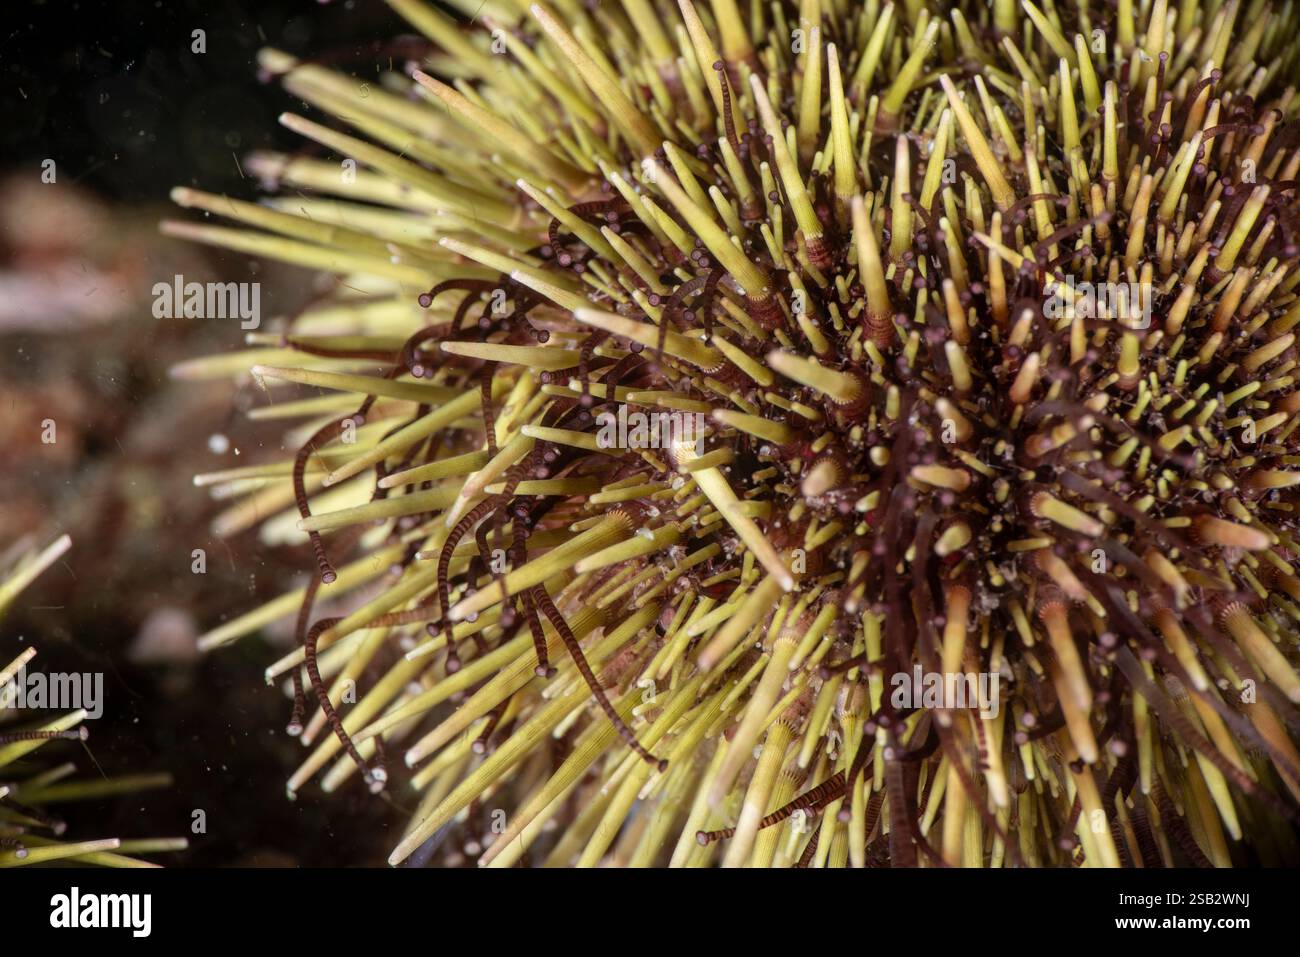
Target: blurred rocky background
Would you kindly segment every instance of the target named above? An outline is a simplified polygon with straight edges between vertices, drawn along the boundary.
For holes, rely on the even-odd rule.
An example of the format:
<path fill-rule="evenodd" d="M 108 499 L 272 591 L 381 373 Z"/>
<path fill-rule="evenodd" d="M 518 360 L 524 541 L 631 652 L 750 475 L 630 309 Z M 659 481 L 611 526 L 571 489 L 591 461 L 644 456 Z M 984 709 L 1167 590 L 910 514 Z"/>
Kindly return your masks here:
<path fill-rule="evenodd" d="M 373 47 L 355 38 L 392 38 L 404 27 L 379 0 L 352 3 L 92 0 L 10 0 L 0 21 L 0 287 L 0 553 L 27 539 L 40 545 L 68 532 L 73 549 L 24 594 L 0 626 L 0 659 L 35 643 L 44 671 L 104 671 L 106 710 L 87 743 L 94 764 L 111 774 L 171 770 L 177 786 L 79 810 L 72 821 L 93 821 L 92 834 L 188 836 L 192 847 L 164 863 L 214 865 L 382 864 L 403 813 L 355 788 L 326 800 L 313 789 L 289 802 L 282 782 L 303 757 L 303 747 L 283 734 L 290 703 L 261 679 L 263 668 L 283 651 L 284 634 L 252 637 L 205 657 L 194 646 L 197 634 L 292 587 L 304 565 L 302 550 L 262 547 L 250 532 L 221 541 L 210 529 L 220 505 L 192 483 L 193 474 L 246 464 L 264 444 L 278 449 L 280 430 L 244 416 L 259 401 L 251 386 L 174 381 L 167 370 L 183 359 L 238 347 L 244 334 L 237 319 L 155 319 L 152 286 L 173 279 L 259 281 L 263 318 L 292 312 L 312 297 L 316 277 L 301 270 L 180 243 L 158 235 L 158 220 L 180 214 L 166 199 L 174 184 L 255 199 L 258 186 L 244 175 L 240 160 L 255 148 L 299 149 L 275 119 L 293 100 L 257 77 L 256 50 L 265 44 L 364 71 Z M 193 574 L 191 554 L 199 547 L 207 554 L 206 574 Z M 206 812 L 207 834 L 191 834 L 192 811 Z M 205 52 L 194 52 L 195 30 L 203 30 Z"/>

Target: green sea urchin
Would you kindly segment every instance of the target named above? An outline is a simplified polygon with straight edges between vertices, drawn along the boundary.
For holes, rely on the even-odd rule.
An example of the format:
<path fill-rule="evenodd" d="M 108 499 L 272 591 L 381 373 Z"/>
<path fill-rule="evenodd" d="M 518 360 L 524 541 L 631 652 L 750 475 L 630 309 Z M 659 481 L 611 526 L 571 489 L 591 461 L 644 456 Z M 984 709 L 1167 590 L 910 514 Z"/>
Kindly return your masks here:
<path fill-rule="evenodd" d="M 29 647 L 0 668 L 0 868 L 34 865 L 57 861 L 109 867 L 142 867 L 150 864 L 130 855 L 182 850 L 188 845 L 186 839 L 122 839 L 65 840 L 68 825 L 49 808 L 54 805 L 171 785 L 171 777 L 165 774 L 143 774 L 109 778 L 70 778 L 77 770 L 71 762 L 52 765 L 38 761 L 52 743 L 67 740 L 83 742 L 88 738 L 85 709 L 76 709 L 33 727 L 11 706 L 15 683 L 38 653 L 36 647 Z M 72 546 L 66 534 L 44 549 L 0 558 L 5 577 L 0 578 L 0 617 L 27 586 Z"/>
<path fill-rule="evenodd" d="M 281 541 L 292 519 L 308 534 L 317 566 L 308 585 L 209 633 L 212 649 L 294 613 L 301 646 L 266 673 L 295 681 L 294 731 L 316 746 L 289 789 L 323 772 L 327 790 L 361 772 L 374 790 L 387 786 L 397 746 L 419 804 L 390 861 L 426 860 L 443 836 L 442 863 L 798 866 L 1231 864 L 1292 859 L 1300 787 L 1296 483 L 1297 171 L 1295 10 L 1263 0 L 848 3 L 625 0 L 619 4 L 460 2 L 467 25 L 415 0 L 388 0 L 433 43 L 419 69 L 362 80 L 267 50 L 261 64 L 295 95 L 361 136 L 288 113 L 281 122 L 337 157 L 257 155 L 245 164 L 281 194 L 259 205 L 178 188 L 176 201 L 258 229 L 169 222 L 167 232 L 342 275 L 333 295 L 235 354 L 185 364 L 183 377 L 241 374 L 328 390 L 259 409 L 259 416 L 301 418 L 287 458 L 199 478 L 238 498 L 219 523 L 229 533 L 264 517 Z M 312 617 L 325 597 L 347 600 L 338 617 Z M 305 684 L 324 709 L 307 722 Z"/>

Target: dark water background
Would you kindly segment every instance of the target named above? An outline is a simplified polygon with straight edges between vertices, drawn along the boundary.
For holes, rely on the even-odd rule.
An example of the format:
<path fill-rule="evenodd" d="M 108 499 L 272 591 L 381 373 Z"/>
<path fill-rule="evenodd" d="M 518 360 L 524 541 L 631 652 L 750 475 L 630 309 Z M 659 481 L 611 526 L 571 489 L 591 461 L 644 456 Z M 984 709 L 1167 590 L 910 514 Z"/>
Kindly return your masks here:
<path fill-rule="evenodd" d="M 410 30 L 379 0 L 343 3 L 141 0 L 5 0 L 0 12 L 0 198 L 26 196 L 26 214 L 10 218 L 0 235 L 0 270 L 9 278 L 39 272 L 51 262 L 105 264 L 126 305 L 111 321 L 57 331 L 43 327 L 42 303 L 32 303 L 24 328 L 0 328 L 0 554 L 22 533 L 44 544 L 66 530 L 75 539 L 72 551 L 33 586 L 0 625 L 0 660 L 35 642 L 44 670 L 104 671 L 107 714 L 93 725 L 87 752 L 69 743 L 59 755 L 90 775 L 170 770 L 175 788 L 65 808 L 70 838 L 188 835 L 192 849 L 165 861 L 171 865 L 381 864 L 396 838 L 392 829 L 406 815 L 354 788 L 326 800 L 314 786 L 289 803 L 282 784 L 305 751 L 283 734 L 288 703 L 262 682 L 262 668 L 283 652 L 259 635 L 191 662 L 134 666 L 124 653 L 146 620 L 160 608 L 179 609 L 203 631 L 282 592 L 303 560 L 300 550 L 264 548 L 249 533 L 221 543 L 207 529 L 215 507 L 190 474 L 250 462 L 270 434 L 244 422 L 229 384 L 189 385 L 172 381 L 166 368 L 179 359 L 237 347 L 242 335 L 237 322 L 159 322 L 148 313 L 149 288 L 179 269 L 172 257 L 217 279 L 263 278 L 262 315 L 290 312 L 310 295 L 310 275 L 217 251 L 185 249 L 155 232 L 159 217 L 190 215 L 169 205 L 166 192 L 177 183 L 254 199 L 258 192 L 239 164 L 252 149 L 297 150 L 302 144 L 276 123 L 277 113 L 302 105 L 257 77 L 256 50 L 268 44 L 303 56 L 325 52 L 339 68 L 374 74 L 371 42 Z M 49 225 L 54 197 L 92 206 L 102 220 L 93 240 L 81 238 L 75 215 L 65 232 L 34 251 L 31 229 Z M 212 455 L 206 437 L 220 431 L 249 453 L 240 462 Z M 58 446 L 39 445 L 34 423 L 48 413 L 61 423 Z M 207 549 L 208 575 L 190 574 L 190 551 Z M 40 186 L 41 162 L 57 161 L 57 184 Z M 195 809 L 207 813 L 207 835 L 189 834 Z M 191 52 L 195 29 L 206 30 L 206 53 Z"/>

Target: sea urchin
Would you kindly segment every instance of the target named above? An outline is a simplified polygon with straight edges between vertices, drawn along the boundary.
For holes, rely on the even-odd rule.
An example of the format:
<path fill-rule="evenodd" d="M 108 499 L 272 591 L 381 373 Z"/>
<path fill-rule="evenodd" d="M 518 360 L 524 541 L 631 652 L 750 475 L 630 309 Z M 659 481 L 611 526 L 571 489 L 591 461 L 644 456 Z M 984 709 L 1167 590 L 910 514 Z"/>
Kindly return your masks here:
<path fill-rule="evenodd" d="M 295 682 L 294 733 L 317 745 L 289 788 L 323 771 L 330 790 L 360 770 L 374 790 L 388 785 L 395 745 L 419 804 L 391 862 L 456 835 L 443 863 L 798 866 L 1238 864 L 1294 858 L 1300 762 L 1296 747 L 1300 621 L 1294 443 L 1300 271 L 1295 9 L 1263 0 L 784 2 L 630 0 L 603 4 L 452 1 L 475 21 L 464 26 L 417 0 L 388 0 L 431 41 L 402 47 L 420 62 L 364 80 L 266 50 L 264 71 L 360 137 L 291 113 L 281 122 L 338 158 L 258 154 L 246 164 L 281 194 L 260 205 L 178 188 L 176 201 L 258 229 L 172 222 L 167 232 L 341 275 L 330 295 L 234 355 L 186 363 L 180 376 L 252 375 L 331 392 L 269 406 L 259 416 L 304 418 L 285 459 L 199 478 L 238 499 L 219 521 L 228 533 L 282 509 L 308 534 L 316 560 L 311 583 L 206 635 L 213 648 L 295 612 L 300 647 L 267 671 Z M 313 616 L 326 597 L 346 600 L 338 616 Z M 307 721 L 305 686 L 324 710 Z"/>

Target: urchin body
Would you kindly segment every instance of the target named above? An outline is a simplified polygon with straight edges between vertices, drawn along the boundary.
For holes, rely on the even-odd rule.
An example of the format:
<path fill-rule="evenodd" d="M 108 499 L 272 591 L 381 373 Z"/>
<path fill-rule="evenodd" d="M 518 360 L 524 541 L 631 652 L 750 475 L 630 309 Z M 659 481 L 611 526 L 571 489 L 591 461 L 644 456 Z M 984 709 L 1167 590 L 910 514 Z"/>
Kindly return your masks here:
<path fill-rule="evenodd" d="M 257 375 L 341 392 L 312 406 L 291 461 L 213 480 L 257 482 L 262 502 L 295 509 L 316 553 L 314 579 L 298 595 L 214 631 L 209 646 L 235 639 L 295 604 L 302 647 L 268 672 L 296 680 L 294 731 L 333 729 L 290 782 L 294 790 L 332 761 L 330 789 L 360 769 L 374 789 L 389 783 L 384 757 L 400 744 L 421 802 L 394 864 L 450 825 L 479 863 L 811 865 L 1235 863 L 1290 850 L 1300 779 L 1295 706 L 1299 698 L 1293 459 L 1296 178 L 1293 24 L 1270 4 L 1123 4 L 1103 22 L 1075 4 L 782 4 L 743 17 L 732 2 L 492 9 L 480 31 L 406 0 L 389 0 L 443 51 L 422 70 L 373 88 L 272 52 L 263 61 L 297 95 L 357 128 L 364 139 L 294 115 L 285 124 L 359 166 L 262 156 L 252 164 L 267 179 L 341 200 L 291 198 L 262 208 L 183 189 L 177 200 L 265 230 L 171 224 L 174 233 L 347 274 L 368 293 L 306 314 L 280 336 L 255 336 Z M 625 410 L 706 416 L 705 442 L 597 442 L 602 423 Z M 910 700 L 898 676 L 997 677 L 998 702 Z M 345 617 L 312 621 L 317 599 L 380 581 Z M 306 725 L 301 665 L 323 709 Z M 349 681 L 365 687 L 355 707 L 336 708 Z M 188 374 L 228 371 L 226 361 L 187 366 Z"/>

